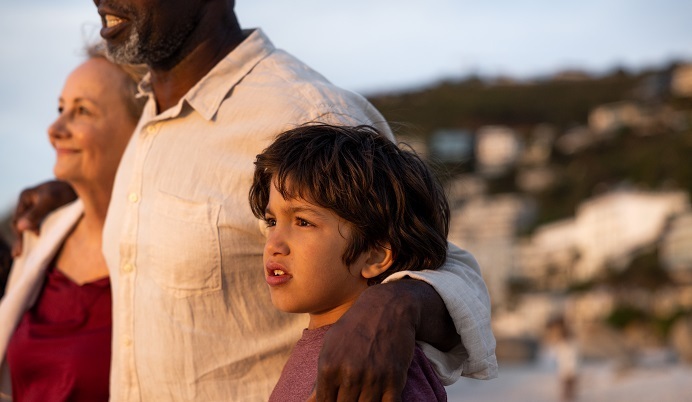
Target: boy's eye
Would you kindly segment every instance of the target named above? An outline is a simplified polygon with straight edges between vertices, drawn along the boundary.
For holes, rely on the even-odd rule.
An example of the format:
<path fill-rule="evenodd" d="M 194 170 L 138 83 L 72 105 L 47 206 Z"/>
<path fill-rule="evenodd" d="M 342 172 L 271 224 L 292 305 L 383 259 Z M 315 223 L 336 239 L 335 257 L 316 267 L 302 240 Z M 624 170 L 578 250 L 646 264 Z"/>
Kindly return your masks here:
<path fill-rule="evenodd" d="M 272 218 L 266 218 L 265 216 L 264 220 L 267 227 L 272 227 L 276 226 L 276 219 Z"/>
<path fill-rule="evenodd" d="M 85 107 L 83 106 L 79 106 L 77 109 L 77 114 L 80 115 L 89 115 L 91 114 L 89 110 Z"/>
<path fill-rule="evenodd" d="M 301 226 L 305 227 L 309 226 L 313 226 L 311 223 L 303 219 L 299 218 L 297 218 L 297 222 L 298 226 Z"/>

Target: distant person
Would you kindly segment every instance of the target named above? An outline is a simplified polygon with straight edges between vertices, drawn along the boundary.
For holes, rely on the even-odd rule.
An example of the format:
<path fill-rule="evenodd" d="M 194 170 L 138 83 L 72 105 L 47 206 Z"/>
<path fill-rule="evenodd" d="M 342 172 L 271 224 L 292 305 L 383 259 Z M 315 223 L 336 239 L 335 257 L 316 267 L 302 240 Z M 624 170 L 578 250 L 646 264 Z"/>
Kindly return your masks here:
<path fill-rule="evenodd" d="M 550 321 L 548 325 L 548 338 L 553 355 L 555 360 L 561 400 L 565 402 L 570 402 L 576 399 L 578 381 L 579 355 L 578 347 L 573 337 L 564 316 L 560 316 Z"/>
<path fill-rule="evenodd" d="M 56 152 L 55 177 L 69 183 L 78 195 L 78 199 L 47 217 L 41 226 L 40 235 L 29 231 L 24 232 L 23 251 L 14 262 L 6 294 L 0 301 L 0 360 L 3 366 L 0 388 L 3 398 L 11 398 L 16 401 L 55 401 L 96 402 L 109 400 L 109 372 L 111 352 L 111 290 L 107 266 L 101 251 L 103 227 L 117 166 L 141 113 L 143 102 L 135 98 L 136 86 L 144 71 L 141 67 L 121 66 L 107 60 L 102 49 L 97 46 L 88 49 L 88 59 L 68 75 L 58 102 L 58 117 L 48 129 L 49 140 Z"/>
<path fill-rule="evenodd" d="M 373 124 L 390 139 L 394 136 L 381 115 L 364 97 L 338 87 L 288 53 L 276 48 L 261 29 L 242 30 L 236 16 L 234 0 L 170 0 L 163 2 L 95 0 L 103 25 L 100 32 L 107 44 L 110 57 L 121 62 L 148 64 L 150 73 L 138 87 L 148 102 L 118 169 L 104 229 L 103 250 L 113 286 L 113 361 L 111 373 L 112 401 L 189 400 L 266 401 L 304 321 L 304 317 L 276 312 L 263 288 L 257 266 L 261 263 L 264 240 L 246 199 L 252 179 L 254 158 L 280 133 L 313 120 L 345 125 Z M 378 399 L 401 393 L 417 339 L 428 344 L 425 349 L 445 383 L 455 382 L 461 375 L 490 379 L 496 375 L 495 342 L 490 325 L 490 301 L 477 263 L 471 255 L 450 245 L 445 265 L 436 271 L 417 271 L 411 280 L 397 280 L 367 290 L 325 338 L 317 385 L 317 400 L 357 400 L 361 394 Z M 39 220 L 36 213 L 33 219 L 18 218 L 18 224 L 26 229 Z M 33 208 L 24 209 L 31 216 Z"/>
<path fill-rule="evenodd" d="M 264 272 L 274 306 L 287 313 L 309 313 L 309 323 L 295 347 L 270 398 L 270 402 L 305 402 L 315 387 L 319 355 L 326 332 L 346 313 L 363 291 L 399 271 L 435 270 L 445 262 L 449 221 L 449 207 L 442 187 L 423 162 L 413 153 L 402 150 L 370 126 L 340 127 L 324 125 L 310 125 L 283 133 L 256 159 L 254 178 L 250 193 L 250 203 L 254 214 L 265 222 L 267 235 L 264 251 Z M 417 345 L 401 397 L 402 401 L 447 401 L 446 391 L 421 349 Z"/>
<path fill-rule="evenodd" d="M 0 299 L 3 297 L 12 262 L 11 250 L 4 238 L 0 237 Z"/>

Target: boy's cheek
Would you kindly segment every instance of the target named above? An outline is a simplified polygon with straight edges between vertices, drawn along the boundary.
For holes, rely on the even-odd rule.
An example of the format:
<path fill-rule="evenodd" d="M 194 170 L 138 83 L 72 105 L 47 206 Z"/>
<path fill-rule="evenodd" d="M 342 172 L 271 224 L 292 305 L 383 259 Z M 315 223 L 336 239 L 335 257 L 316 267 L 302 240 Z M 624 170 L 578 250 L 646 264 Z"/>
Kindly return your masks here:
<path fill-rule="evenodd" d="M 258 219 L 257 221 L 260 232 L 265 239 L 268 237 L 268 230 L 266 222 L 264 220 Z"/>

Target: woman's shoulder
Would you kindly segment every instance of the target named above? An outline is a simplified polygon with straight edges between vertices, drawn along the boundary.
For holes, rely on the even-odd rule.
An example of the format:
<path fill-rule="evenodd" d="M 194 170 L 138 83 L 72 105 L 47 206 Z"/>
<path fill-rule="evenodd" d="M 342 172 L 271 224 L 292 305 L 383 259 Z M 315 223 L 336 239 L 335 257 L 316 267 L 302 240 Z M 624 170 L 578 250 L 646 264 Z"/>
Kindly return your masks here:
<path fill-rule="evenodd" d="M 83 213 L 83 205 L 81 199 L 77 199 L 58 208 L 47 216 L 41 224 L 41 233 L 45 230 L 49 230 L 63 222 L 69 223 L 77 220 Z"/>
<path fill-rule="evenodd" d="M 83 203 L 78 199 L 56 209 L 49 214 L 40 225 L 40 229 L 38 233 L 27 231 L 23 232 L 23 249 L 20 258 L 29 255 L 38 244 L 48 241 L 52 243 L 56 241 L 62 241 L 65 236 L 83 214 Z"/>

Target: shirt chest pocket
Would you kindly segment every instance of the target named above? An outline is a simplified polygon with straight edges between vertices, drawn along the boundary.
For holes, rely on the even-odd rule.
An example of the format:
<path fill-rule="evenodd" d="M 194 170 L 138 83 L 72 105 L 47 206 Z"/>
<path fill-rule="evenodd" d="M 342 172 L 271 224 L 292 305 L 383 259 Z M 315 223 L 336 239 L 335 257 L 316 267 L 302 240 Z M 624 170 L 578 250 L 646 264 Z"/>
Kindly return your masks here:
<path fill-rule="evenodd" d="M 220 290 L 222 285 L 220 246 L 217 224 L 220 209 L 220 205 L 190 201 L 165 193 L 159 193 L 149 216 L 143 217 L 142 222 L 149 222 L 141 232 L 147 245 L 149 262 L 145 265 L 146 271 L 160 287 L 171 292 L 175 297 L 185 297 Z"/>

